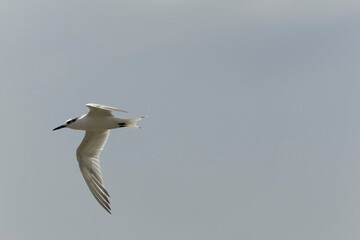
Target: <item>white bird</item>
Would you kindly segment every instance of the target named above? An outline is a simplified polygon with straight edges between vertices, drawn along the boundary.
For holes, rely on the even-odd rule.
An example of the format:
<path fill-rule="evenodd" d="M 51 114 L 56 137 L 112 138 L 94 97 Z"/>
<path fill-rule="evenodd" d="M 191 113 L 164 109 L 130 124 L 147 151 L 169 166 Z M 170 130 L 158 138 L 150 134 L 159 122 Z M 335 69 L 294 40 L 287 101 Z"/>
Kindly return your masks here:
<path fill-rule="evenodd" d="M 122 128 L 120 127 L 135 128 L 141 128 L 135 123 L 145 117 L 128 118 L 126 119 L 113 117 L 112 111 L 127 112 L 112 107 L 90 103 L 85 105 L 91 110 L 88 113 L 80 117 L 67 120 L 64 124 L 53 129 L 53 131 L 66 127 L 71 129 L 80 130 L 85 130 L 86 132 L 84 137 L 81 143 L 77 149 L 76 154 L 80 169 L 85 180 L 91 192 L 95 198 L 105 210 L 111 214 L 110 203 L 108 197 L 110 197 L 103 183 L 103 181 L 100 166 L 99 156 L 106 142 L 109 135 L 109 129 Z"/>

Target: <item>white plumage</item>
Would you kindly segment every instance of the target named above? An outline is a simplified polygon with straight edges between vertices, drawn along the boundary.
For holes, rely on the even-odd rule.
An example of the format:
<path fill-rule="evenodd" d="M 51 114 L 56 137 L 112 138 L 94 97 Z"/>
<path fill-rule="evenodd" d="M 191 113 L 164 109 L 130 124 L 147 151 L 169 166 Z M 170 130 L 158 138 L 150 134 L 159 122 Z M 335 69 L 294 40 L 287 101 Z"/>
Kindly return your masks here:
<path fill-rule="evenodd" d="M 139 128 L 136 123 L 136 122 L 145 117 L 129 118 L 125 119 L 113 117 L 112 111 L 127 112 L 115 108 L 103 105 L 90 103 L 85 105 L 91 110 L 88 113 L 78 118 L 69 119 L 66 123 L 52 130 L 54 131 L 65 127 L 77 130 L 85 130 L 86 132 L 84 137 L 81 143 L 77 149 L 76 154 L 80 169 L 87 184 L 91 192 L 95 198 L 105 210 L 111 214 L 110 203 L 108 197 L 110 197 L 103 183 L 99 157 L 108 138 L 110 130 L 111 129 L 123 127 L 134 128 Z"/>

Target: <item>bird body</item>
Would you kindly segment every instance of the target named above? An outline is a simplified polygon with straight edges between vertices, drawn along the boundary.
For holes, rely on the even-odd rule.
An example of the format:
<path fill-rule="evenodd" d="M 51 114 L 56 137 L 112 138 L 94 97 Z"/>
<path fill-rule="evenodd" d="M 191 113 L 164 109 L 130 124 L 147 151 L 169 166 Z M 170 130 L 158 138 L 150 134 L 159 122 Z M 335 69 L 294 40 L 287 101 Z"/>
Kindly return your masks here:
<path fill-rule="evenodd" d="M 76 130 L 104 130 L 115 129 L 121 127 L 131 127 L 131 122 L 142 119 L 140 118 L 134 118 L 136 119 L 131 118 L 129 119 L 117 118 L 113 116 L 90 115 L 87 114 L 80 117 L 75 121 L 67 127 Z M 135 128 L 140 128 L 136 126 Z"/>
<path fill-rule="evenodd" d="M 127 112 L 115 108 L 103 105 L 90 103 L 85 105 L 91 110 L 88 113 L 80 117 L 67 120 L 63 125 L 53 129 L 53 131 L 63 128 L 68 128 L 78 130 L 85 130 L 86 132 L 82 141 L 77 149 L 76 154 L 80 169 L 87 184 L 91 192 L 95 198 L 105 210 L 111 214 L 110 202 L 108 201 L 109 194 L 105 188 L 102 177 L 99 158 L 101 152 L 109 136 L 110 129 L 125 127 L 132 128 L 139 128 L 136 123 L 136 122 L 145 117 L 129 118 L 117 118 L 113 116 L 112 111 Z"/>

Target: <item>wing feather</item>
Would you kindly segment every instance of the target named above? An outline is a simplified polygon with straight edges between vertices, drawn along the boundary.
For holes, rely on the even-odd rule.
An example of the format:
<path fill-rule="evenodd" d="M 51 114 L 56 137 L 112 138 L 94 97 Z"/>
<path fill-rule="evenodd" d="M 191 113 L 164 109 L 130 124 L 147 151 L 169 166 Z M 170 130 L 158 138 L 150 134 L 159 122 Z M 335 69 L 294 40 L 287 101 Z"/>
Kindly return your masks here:
<path fill-rule="evenodd" d="M 88 114 L 89 115 L 102 115 L 106 116 L 108 115 L 112 116 L 112 113 L 110 112 L 114 111 L 125 112 L 126 114 L 126 111 L 122 110 L 112 107 L 104 105 L 91 103 L 86 104 L 86 105 L 90 110 Z"/>
<path fill-rule="evenodd" d="M 95 198 L 100 204 L 103 208 L 111 214 L 110 203 L 108 197 L 110 197 L 104 186 L 101 171 L 99 157 L 101 153 L 109 135 L 110 130 L 100 131 L 91 131 L 87 130 L 85 134 L 84 138 L 78 148 L 76 154 L 80 169 L 85 180 L 91 192 Z"/>

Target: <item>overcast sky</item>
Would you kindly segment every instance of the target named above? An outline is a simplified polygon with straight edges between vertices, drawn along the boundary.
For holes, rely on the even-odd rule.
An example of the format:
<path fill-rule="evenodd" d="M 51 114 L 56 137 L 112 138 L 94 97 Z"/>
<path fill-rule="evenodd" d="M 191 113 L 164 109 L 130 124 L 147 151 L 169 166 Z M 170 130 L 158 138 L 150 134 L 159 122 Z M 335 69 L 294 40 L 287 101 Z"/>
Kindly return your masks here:
<path fill-rule="evenodd" d="M 360 238 L 360 30 L 360 1 L 326 0 L 297 1 L 281 0 L 258 1 L 152 0 L 126 1 L 94 0 L 86 1 L 0 0 L 0 99 L 2 111 L 0 122 L 0 177 L 2 193 L 0 199 L 0 239 L 15 240 L 81 239 L 174 240 L 240 240 L 302 240 L 306 239 L 351 240 Z M 85 133 L 67 129 L 50 132 L 68 119 L 87 113 L 86 103 L 92 102 L 117 107 L 130 113 L 115 113 L 119 117 L 151 116 L 138 123 L 145 129 L 117 129 L 112 131 L 101 157 L 104 182 L 111 196 L 112 215 L 108 214 L 94 199 L 81 176 L 75 152 Z"/>

